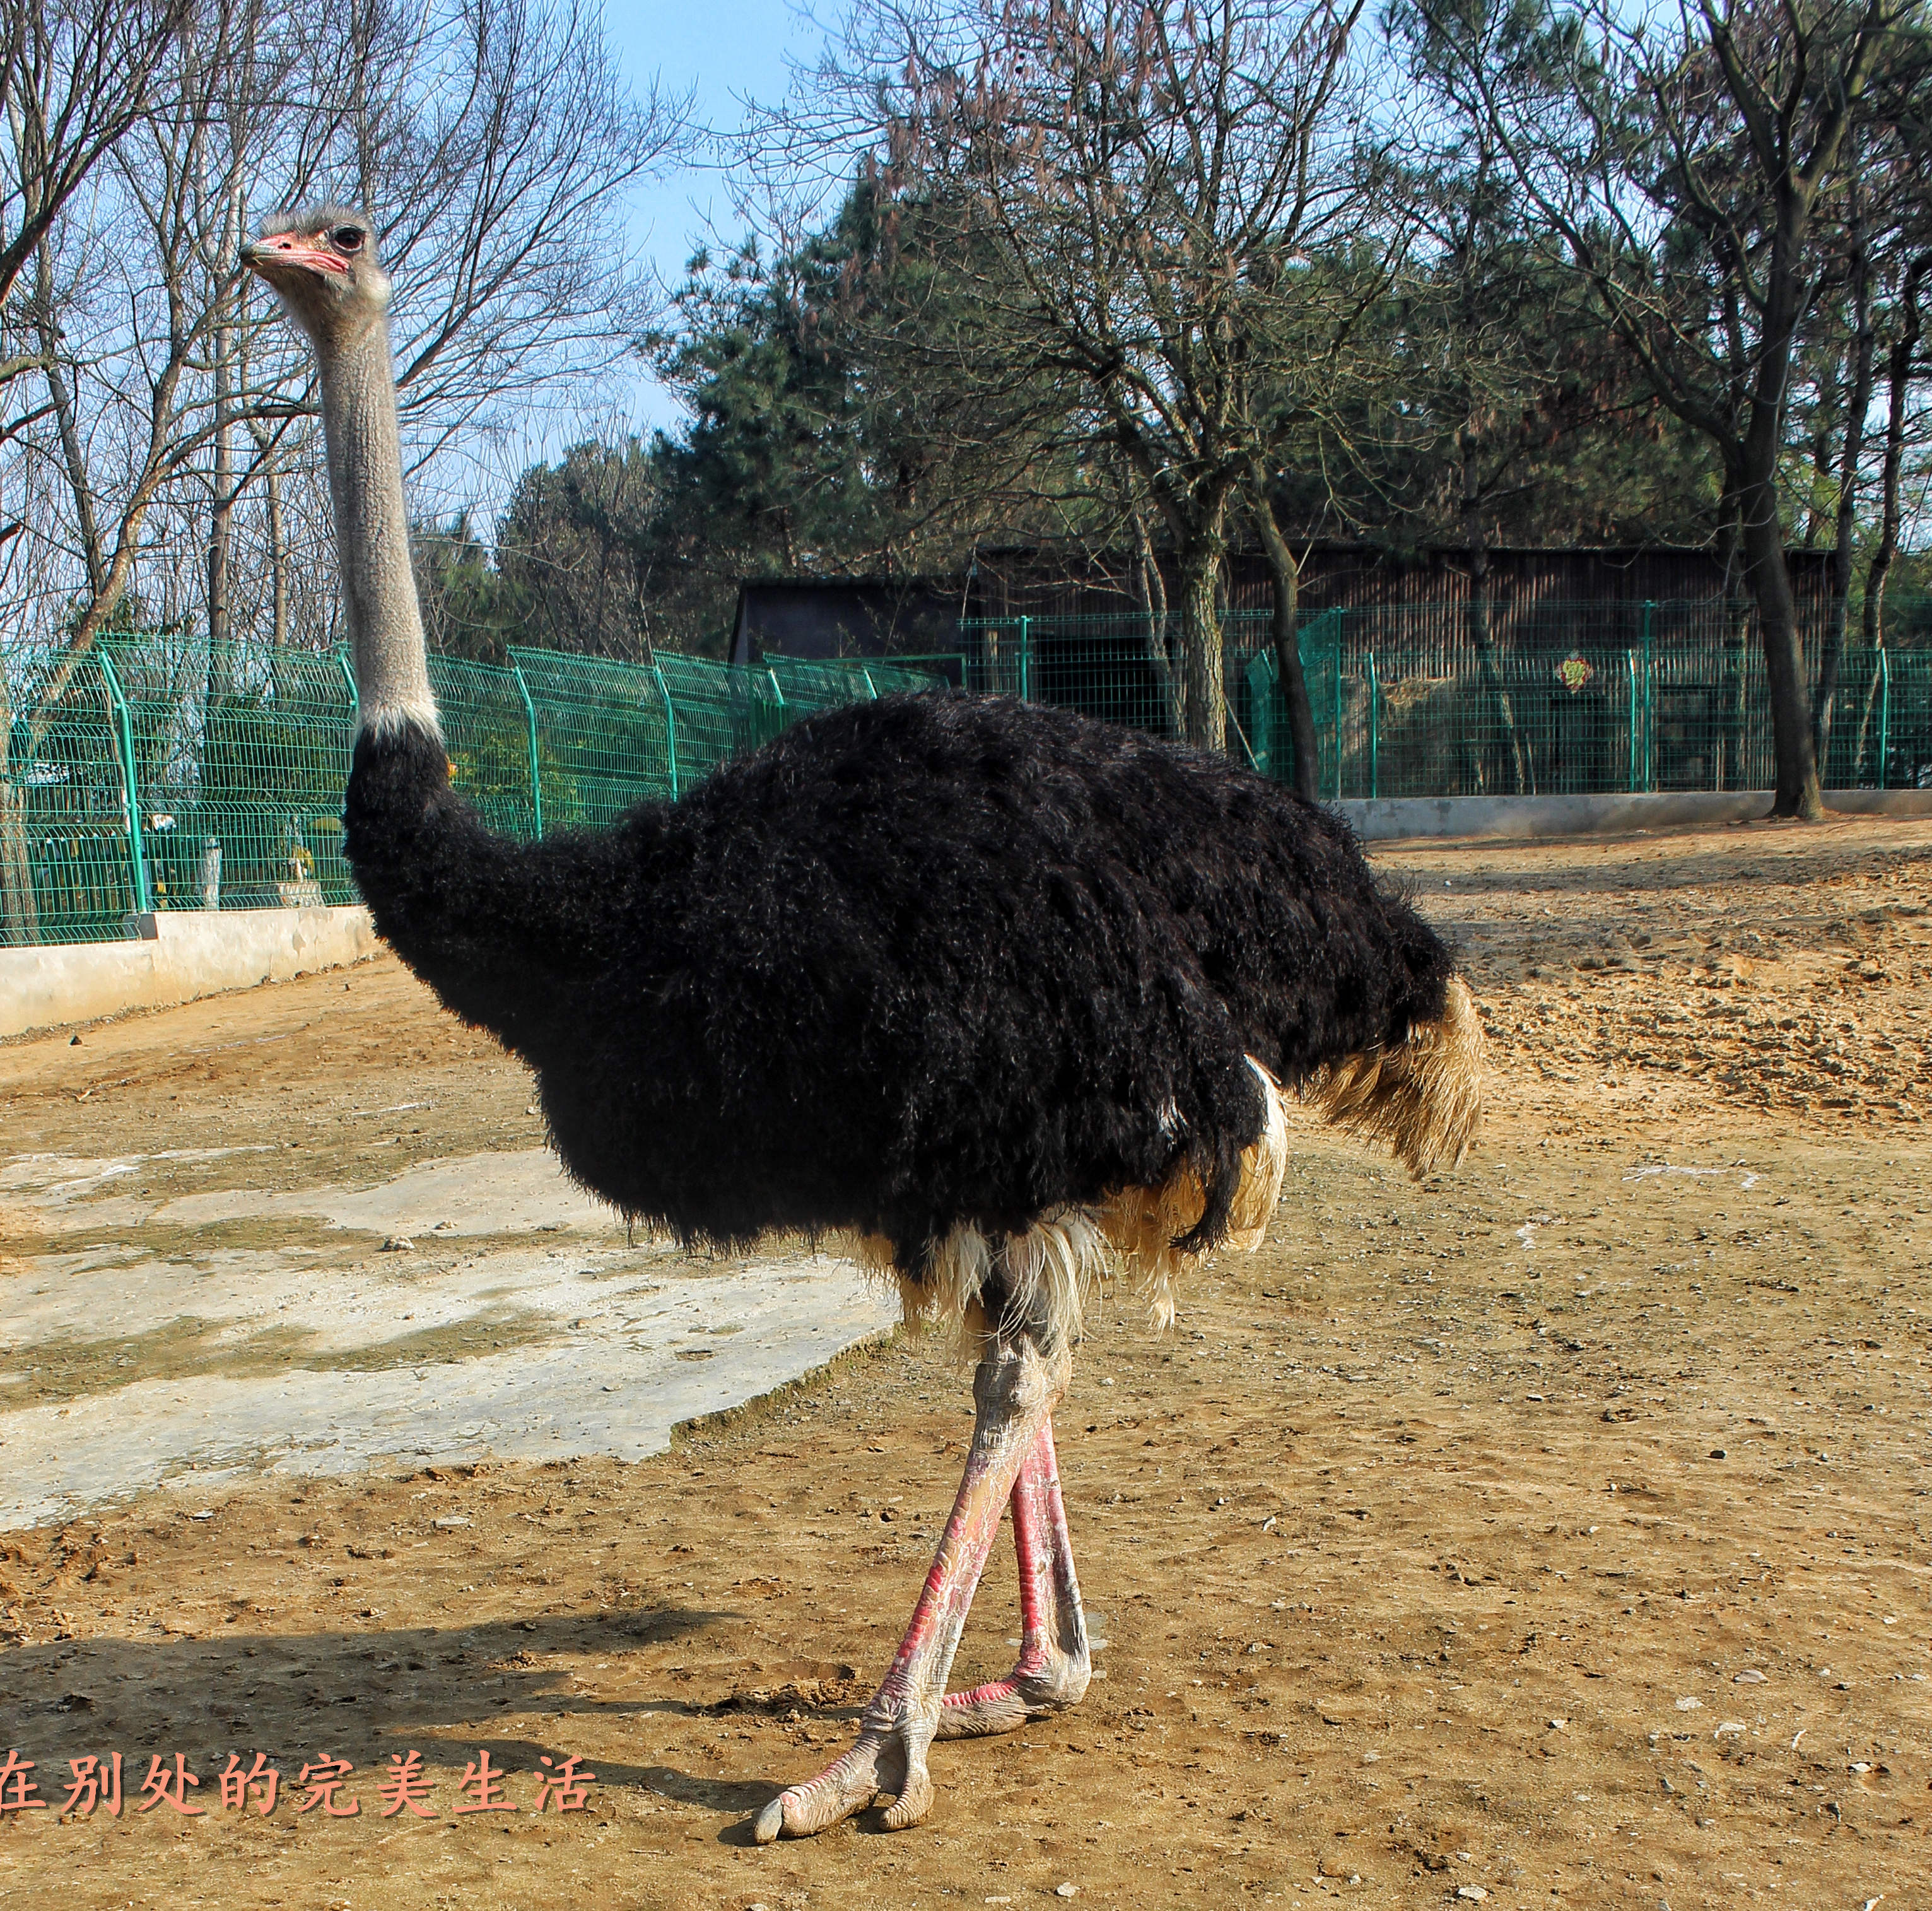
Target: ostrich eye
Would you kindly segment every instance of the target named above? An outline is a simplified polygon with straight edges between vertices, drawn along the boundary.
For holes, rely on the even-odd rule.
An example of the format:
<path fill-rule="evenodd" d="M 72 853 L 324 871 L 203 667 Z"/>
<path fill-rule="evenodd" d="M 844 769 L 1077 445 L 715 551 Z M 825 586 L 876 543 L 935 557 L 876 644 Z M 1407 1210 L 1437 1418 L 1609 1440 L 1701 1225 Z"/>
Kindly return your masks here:
<path fill-rule="evenodd" d="M 354 226 L 344 225 L 335 229 L 332 236 L 338 248 L 345 252 L 355 252 L 360 250 L 364 244 L 365 235 L 361 229 Z"/>

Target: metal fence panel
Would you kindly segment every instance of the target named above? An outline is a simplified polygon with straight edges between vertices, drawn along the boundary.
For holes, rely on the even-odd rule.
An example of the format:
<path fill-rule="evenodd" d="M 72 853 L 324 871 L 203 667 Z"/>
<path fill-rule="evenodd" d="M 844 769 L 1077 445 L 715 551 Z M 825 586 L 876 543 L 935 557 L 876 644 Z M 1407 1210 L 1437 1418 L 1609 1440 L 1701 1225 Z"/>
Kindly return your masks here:
<path fill-rule="evenodd" d="M 241 644 L 214 649 L 186 632 L 107 639 L 62 679 L 47 657 L 4 659 L 7 754 L 0 764 L 0 941 L 44 942 L 117 937 L 136 910 L 352 900 L 340 819 L 355 727 L 356 690 L 346 658 Z M 1306 615 L 1296 634 L 1316 730 L 1318 789 L 1324 798 L 1765 788 L 1773 776 L 1762 651 L 1748 618 L 1703 600 L 1695 603 L 1546 603 L 1488 614 L 1402 604 Z M 1173 738 L 1181 732 L 1177 673 L 1147 617 L 1125 616 L 963 622 L 956 651 L 884 660 L 771 658 L 750 669 L 668 654 L 641 664 L 516 648 L 508 668 L 431 658 L 454 781 L 494 828 L 520 840 L 612 820 L 640 801 L 680 797 L 713 771 L 815 711 L 907 690 L 1004 691 Z M 1824 774 L 1826 787 L 1932 786 L 1932 651 L 1856 646 L 1844 657 L 1832 706 Z M 1294 773 L 1268 616 L 1246 612 L 1226 620 L 1223 660 L 1230 752 L 1277 780 Z"/>
<path fill-rule="evenodd" d="M 0 942 L 30 945 L 118 937 L 128 914 L 144 906 L 136 861 L 141 837 L 130 802 L 131 734 L 124 703 L 98 657 L 84 660 L 56 693 L 44 668 L 23 672 L 11 702 L 4 778 L 0 778 Z"/>

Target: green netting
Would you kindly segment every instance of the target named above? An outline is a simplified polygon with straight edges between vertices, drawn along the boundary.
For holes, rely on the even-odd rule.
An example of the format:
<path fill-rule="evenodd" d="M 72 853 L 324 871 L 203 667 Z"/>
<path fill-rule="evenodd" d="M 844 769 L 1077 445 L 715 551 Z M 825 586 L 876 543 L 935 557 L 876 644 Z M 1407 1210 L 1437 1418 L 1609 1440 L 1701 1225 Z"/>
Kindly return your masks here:
<path fill-rule="evenodd" d="M 161 634 L 106 641 L 62 678 L 46 657 L 3 657 L 7 753 L 0 764 L 0 939 L 19 943 L 118 937 L 140 910 L 351 900 L 339 819 L 355 725 L 355 689 L 346 658 Z M 1317 730 L 1318 789 L 1328 798 L 1765 788 L 1773 759 L 1761 651 L 1748 617 L 1698 604 L 1546 604 L 1486 615 L 1413 604 L 1308 615 L 1297 634 Z M 640 800 L 674 798 L 812 711 L 904 690 L 1003 690 L 1171 736 L 1180 732 L 1175 675 L 1144 617 L 964 623 L 957 651 L 884 661 L 771 659 L 751 669 L 670 654 L 643 665 L 518 648 L 508 669 L 435 657 L 430 663 L 456 783 L 496 828 L 522 840 L 611 820 Z M 1826 787 L 1932 787 L 1932 653 L 1857 648 L 1845 658 L 1832 706 Z M 1223 659 L 1231 751 L 1280 780 L 1293 770 L 1266 615 L 1229 617 Z"/>
<path fill-rule="evenodd" d="M 342 849 L 341 810 L 355 730 L 356 690 L 346 657 L 240 645 L 216 649 L 186 633 L 106 641 L 58 682 L 46 657 L 4 660 L 8 755 L 0 764 L 0 940 L 26 943 L 118 938 L 142 910 L 286 906 L 354 900 Z M 520 840 L 611 820 L 640 801 L 677 796 L 813 709 L 938 681 L 890 666 L 866 674 L 832 666 L 807 696 L 787 702 L 772 672 L 669 654 L 641 665 L 518 648 L 508 669 L 436 656 L 429 663 L 456 786 L 495 828 Z"/>
<path fill-rule="evenodd" d="M 10 709 L 4 777 L 0 777 L 0 939 L 15 945 L 118 937 L 127 916 L 141 905 L 134 859 L 140 832 L 130 828 L 126 762 L 130 743 L 121 702 L 100 659 L 84 659 L 64 683 L 56 684 L 44 659 L 8 674 Z"/>
<path fill-rule="evenodd" d="M 492 828 L 524 841 L 540 834 L 539 792 L 532 747 L 532 708 L 518 670 L 439 656 L 429 658 L 430 682 L 441 715 L 453 786 L 473 803 Z"/>
<path fill-rule="evenodd" d="M 783 705 L 786 722 L 795 721 L 815 711 L 856 701 L 871 701 L 892 693 L 936 692 L 948 687 L 943 674 L 912 667 L 909 661 L 860 659 L 804 660 L 768 654 L 764 661 L 765 670 Z"/>
<path fill-rule="evenodd" d="M 114 639 L 100 647 L 126 700 L 133 738 L 148 909 L 199 907 L 212 888 L 222 906 L 241 908 L 352 901 L 355 894 L 341 849 L 341 797 L 349 768 L 355 708 L 352 681 L 339 657 L 238 645 L 212 648 L 189 637 L 166 633 L 139 639 Z"/>
<path fill-rule="evenodd" d="M 1484 612 L 1429 603 L 1323 611 L 1303 617 L 1296 635 L 1316 731 L 1318 791 L 1327 798 L 1765 789 L 1774 778 L 1762 654 L 1753 620 L 1717 601 L 1545 603 Z M 1150 618 L 1120 615 L 1061 619 L 1012 618 L 964 622 L 958 680 L 968 688 L 1024 695 L 1170 738 L 1181 735 L 1180 685 Z M 1923 653 L 1857 648 L 1840 668 L 1823 772 L 1826 788 L 1916 786 L 1932 770 L 1932 659 Z M 1224 676 L 1230 751 L 1281 781 L 1294 773 L 1267 614 L 1241 613 L 1225 620 Z"/>
<path fill-rule="evenodd" d="M 608 824 L 644 798 L 667 798 L 676 794 L 670 754 L 672 730 L 663 686 L 653 669 L 615 660 L 516 648 L 510 653 L 532 704 L 545 831 Z"/>

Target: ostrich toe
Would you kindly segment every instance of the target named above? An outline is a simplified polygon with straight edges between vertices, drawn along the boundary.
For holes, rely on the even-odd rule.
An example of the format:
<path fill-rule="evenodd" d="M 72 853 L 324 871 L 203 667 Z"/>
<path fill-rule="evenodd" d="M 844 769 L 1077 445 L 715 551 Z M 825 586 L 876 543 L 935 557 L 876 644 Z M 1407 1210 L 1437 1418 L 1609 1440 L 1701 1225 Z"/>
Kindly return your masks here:
<path fill-rule="evenodd" d="M 857 1739 L 850 1748 L 814 1777 L 770 1801 L 754 1822 L 754 1835 L 759 1843 L 770 1843 L 782 1834 L 802 1837 L 830 1828 L 886 1795 L 894 1800 L 884 1815 L 887 1829 L 902 1829 L 922 1821 L 930 1809 L 934 1792 L 926 1766 L 926 1752 L 935 1735 L 936 1708 L 902 1702 L 896 1712 L 888 1710 L 884 1687 L 865 1715 Z"/>
<path fill-rule="evenodd" d="M 899 1830 L 920 1822 L 930 1811 L 934 1794 L 926 1756 L 941 1725 L 946 1680 L 1004 1509 L 1030 1465 L 1038 1489 L 1052 1481 L 1052 1499 L 1058 1503 L 1050 1438 L 1050 1413 L 1066 1387 L 1070 1366 L 1064 1353 L 1049 1362 L 1024 1334 L 1012 1342 L 994 1342 L 975 1372 L 976 1424 L 959 1490 L 933 1564 L 893 1663 L 865 1711 L 854 1745 L 812 1780 L 787 1789 L 761 1810 L 752 1826 L 758 1842 L 822 1831 L 886 1794 L 894 1798 L 884 1816 L 886 1829 Z M 1034 1510 L 1051 1519 L 1043 1503 Z"/>

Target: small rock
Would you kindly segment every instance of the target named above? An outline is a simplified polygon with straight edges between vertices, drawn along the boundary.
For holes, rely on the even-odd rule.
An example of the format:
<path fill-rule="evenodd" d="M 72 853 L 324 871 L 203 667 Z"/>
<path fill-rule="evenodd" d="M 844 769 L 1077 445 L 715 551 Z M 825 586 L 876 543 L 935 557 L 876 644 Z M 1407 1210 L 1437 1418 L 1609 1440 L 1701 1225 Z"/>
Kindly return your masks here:
<path fill-rule="evenodd" d="M 1709 1457 L 1714 1459 L 1722 1460 L 1726 1459 L 1727 1456 L 1726 1450 L 1720 1447 L 1711 1450 Z"/>
<path fill-rule="evenodd" d="M 1550 1717 L 1546 1721 L 1546 1729 L 1555 1731 L 1562 1731 L 1567 1729 L 1569 1721 L 1567 1717 Z"/>
<path fill-rule="evenodd" d="M 1064 1899 L 1070 1899 L 1078 1895 L 1078 1887 L 1070 1882 L 1063 1882 L 1055 1888 L 1055 1896 Z"/>
<path fill-rule="evenodd" d="M 82 1045 L 82 1038 L 77 1033 L 70 1037 L 70 1045 L 74 1046 Z"/>
<path fill-rule="evenodd" d="M 215 1516 L 212 1510 L 203 1510 L 194 1513 L 189 1516 L 191 1520 L 198 1521 L 207 1521 Z"/>
<path fill-rule="evenodd" d="M 1767 1682 L 1766 1674 L 1756 1668 L 1748 1668 L 1734 1675 L 1733 1683 L 1750 1684 L 1761 1684 Z"/>
<path fill-rule="evenodd" d="M 1702 1708 L 1702 1701 L 1700 1698 L 1686 1696 L 1679 1697 L 1676 1702 L 1676 1710 L 1688 1712 Z"/>
<path fill-rule="evenodd" d="M 1713 1736 L 1742 1735 L 1748 1729 L 1744 1723 L 1737 1721 L 1724 1721 L 1714 1729 Z"/>
<path fill-rule="evenodd" d="M 405 1236 L 392 1236 L 386 1238 L 382 1244 L 381 1251 L 388 1252 L 411 1251 L 415 1251 L 415 1243 L 412 1239 Z"/>
<path fill-rule="evenodd" d="M 1457 1888 L 1456 1896 L 1459 1900 L 1480 1903 L 1486 1900 L 1489 1894 L 1486 1888 L 1476 1885 L 1462 1885 Z"/>
<path fill-rule="evenodd" d="M 469 1516 L 452 1516 L 436 1519 L 434 1523 L 436 1527 L 446 1529 L 466 1528 L 472 1523 Z"/>
<path fill-rule="evenodd" d="M 1848 1768 L 1854 1774 L 1864 1774 L 1870 1772 L 1872 1768 L 1871 1763 L 1865 1761 L 1858 1761 L 1852 1763 Z"/>

